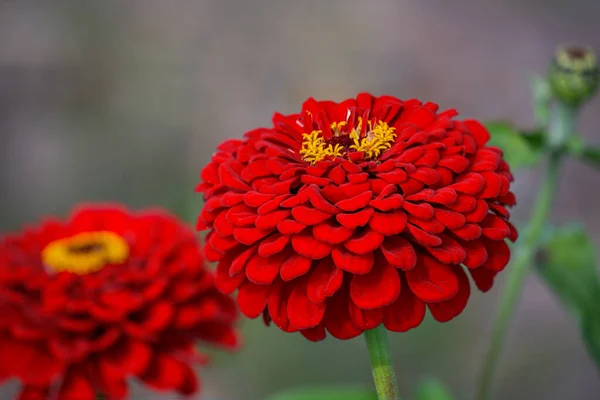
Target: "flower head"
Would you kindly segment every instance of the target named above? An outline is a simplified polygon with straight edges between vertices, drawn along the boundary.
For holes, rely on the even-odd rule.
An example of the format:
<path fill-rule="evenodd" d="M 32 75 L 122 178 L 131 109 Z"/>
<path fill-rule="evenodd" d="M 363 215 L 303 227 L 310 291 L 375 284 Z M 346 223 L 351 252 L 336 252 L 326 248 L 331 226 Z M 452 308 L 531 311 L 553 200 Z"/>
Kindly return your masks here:
<path fill-rule="evenodd" d="M 375 97 L 364 93 L 342 102 L 307 100 L 298 114 L 288 115 L 275 114 L 272 127 L 252 130 L 241 140 L 225 141 L 202 172 L 199 188 L 206 200 L 197 227 L 209 230 L 204 253 L 212 261 L 218 261 L 217 285 L 225 294 L 238 290 L 237 301 L 242 312 L 251 319 L 260 316 L 287 332 L 299 331 L 310 340 L 323 340 L 327 331 L 336 338 L 349 339 L 381 324 L 391 331 L 405 331 L 420 325 L 428 308 L 436 320 L 446 322 L 461 313 L 469 299 L 470 285 L 463 265 L 483 292 L 491 288 L 495 275 L 507 265 L 510 255 L 505 239 L 515 240 L 518 234 L 510 222 L 507 207 L 516 204 L 510 186 L 513 177 L 498 148 L 485 146 L 490 134 L 477 120 L 457 121 L 454 109 L 438 113 L 438 105 L 412 100 L 403 101 L 389 96 Z"/>
<path fill-rule="evenodd" d="M 201 253 L 194 233 L 171 215 L 158 211 L 149 211 L 133 214 L 119 206 L 86 206 L 76 210 L 67 222 L 51 220 L 17 234 L 0 238 L 0 381 L 13 377 L 23 382 L 22 399 L 63 399 L 94 400 L 98 392 L 110 400 L 124 398 L 127 392 L 126 379 L 135 376 L 152 388 L 190 394 L 197 390 L 197 382 L 191 364 L 207 359 L 194 349 L 197 340 L 230 348 L 236 347 L 238 339 L 232 325 L 236 317 L 235 303 L 216 289 L 213 275 L 205 269 Z"/>
<path fill-rule="evenodd" d="M 554 96 L 560 100 L 573 106 L 577 106 L 592 97 L 597 90 L 600 79 L 600 72 L 594 51 L 590 48 L 586 46 L 572 46 L 559 46 L 548 70 L 548 80 L 552 89 Z"/>

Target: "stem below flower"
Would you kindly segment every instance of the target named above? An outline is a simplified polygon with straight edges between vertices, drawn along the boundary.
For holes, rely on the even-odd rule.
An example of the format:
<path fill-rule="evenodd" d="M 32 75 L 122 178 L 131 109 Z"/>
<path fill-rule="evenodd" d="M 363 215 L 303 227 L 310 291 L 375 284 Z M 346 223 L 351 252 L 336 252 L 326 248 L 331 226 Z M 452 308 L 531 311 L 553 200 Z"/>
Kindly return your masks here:
<path fill-rule="evenodd" d="M 374 329 L 369 330 L 364 333 L 370 357 L 373 377 L 375 384 L 378 397 L 379 400 L 399 400 L 399 394 L 397 382 L 394 370 L 391 361 L 389 345 L 385 328 L 382 325 Z"/>
<path fill-rule="evenodd" d="M 533 262 L 539 240 L 543 232 L 553 201 L 556 189 L 561 160 L 560 152 L 553 151 L 550 155 L 546 176 L 539 190 L 532 216 L 523 241 L 517 249 L 515 256 L 502 297 L 500 301 L 500 306 L 495 323 L 490 346 L 484 362 L 484 367 L 479 380 L 477 400 L 487 400 L 490 396 L 492 381 L 498 362 L 506 332 L 523 286 L 524 280 L 530 267 Z M 571 123 L 563 123 L 564 127 Z"/>

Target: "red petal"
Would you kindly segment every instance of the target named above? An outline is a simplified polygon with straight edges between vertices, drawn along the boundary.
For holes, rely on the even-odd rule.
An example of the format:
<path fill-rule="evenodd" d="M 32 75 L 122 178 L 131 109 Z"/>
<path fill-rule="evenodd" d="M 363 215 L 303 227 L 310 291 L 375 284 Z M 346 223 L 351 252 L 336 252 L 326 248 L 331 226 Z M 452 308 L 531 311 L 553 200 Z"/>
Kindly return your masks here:
<path fill-rule="evenodd" d="M 266 285 L 271 284 L 275 278 L 279 273 L 280 268 L 287 255 L 286 253 L 281 253 L 268 257 L 263 257 L 258 254 L 254 254 L 249 260 L 246 266 L 246 277 L 251 281 L 257 284 Z"/>
<path fill-rule="evenodd" d="M 239 190 L 244 192 L 253 190 L 245 183 L 244 183 L 238 175 L 229 164 L 223 163 L 219 165 L 219 171 L 218 169 L 220 180 L 225 185 L 234 190 Z"/>
<path fill-rule="evenodd" d="M 311 259 L 296 254 L 292 254 L 282 265 L 280 271 L 280 276 L 284 281 L 288 281 L 305 274 L 309 271 L 312 263 Z"/>
<path fill-rule="evenodd" d="M 480 291 L 485 293 L 491 289 L 493 285 L 495 276 L 496 276 L 497 272 L 491 270 L 484 267 L 480 267 L 475 269 L 470 269 L 469 271 L 476 285 Z"/>
<path fill-rule="evenodd" d="M 377 174 L 378 178 L 382 179 L 391 184 L 396 184 L 394 185 L 400 184 L 406 181 L 408 177 L 408 175 L 402 170 L 398 168 L 391 171 Z"/>
<path fill-rule="evenodd" d="M 243 314 L 249 318 L 257 318 L 264 310 L 268 299 L 271 287 L 270 285 L 260 285 L 247 281 L 239 288 L 237 300 L 240 310 Z"/>
<path fill-rule="evenodd" d="M 316 186 L 311 186 L 307 191 L 308 197 L 312 205 L 317 209 L 321 211 L 325 212 L 329 214 L 336 214 L 340 212 L 335 206 L 325 199 L 321 193 L 320 194 L 320 189 Z"/>
<path fill-rule="evenodd" d="M 90 380 L 85 374 L 84 372 L 77 368 L 71 368 L 65 377 L 64 381 L 63 381 L 58 395 L 58 399 L 63 400 L 92 400 L 96 399 L 96 395 L 94 386 Z"/>
<path fill-rule="evenodd" d="M 337 339 L 344 340 L 353 338 L 363 333 L 364 332 L 353 323 L 349 311 L 349 302 L 351 301 L 349 298 L 348 289 L 344 289 L 336 294 L 328 303 L 327 310 L 324 320 L 325 326 L 328 332 Z"/>
<path fill-rule="evenodd" d="M 223 259 L 218 263 L 216 271 L 216 278 L 215 280 L 217 288 L 222 292 L 226 294 L 230 294 L 234 292 L 241 284 L 244 281 L 245 277 L 242 273 L 234 277 L 231 277 L 229 272 L 231 264 L 231 259 Z"/>
<path fill-rule="evenodd" d="M 369 226 L 375 231 L 387 236 L 398 234 L 402 232 L 405 229 L 407 221 L 407 214 L 403 211 L 400 210 L 389 213 L 383 213 L 375 212 L 373 216 L 369 222 Z"/>
<path fill-rule="evenodd" d="M 265 215 L 257 216 L 255 223 L 256 228 L 264 230 L 268 230 L 277 227 L 281 221 L 285 220 L 292 212 L 289 210 L 279 210 Z"/>
<path fill-rule="evenodd" d="M 308 258 L 315 259 L 320 259 L 325 257 L 331 253 L 333 247 L 329 244 L 321 242 L 317 240 L 310 234 L 305 233 L 293 236 L 291 241 L 294 250 L 299 254 Z"/>
<path fill-rule="evenodd" d="M 226 212 L 221 212 L 216 218 L 214 222 L 213 221 L 213 226 L 215 230 L 221 237 L 231 236 L 233 233 L 234 226 L 227 220 L 226 216 Z"/>
<path fill-rule="evenodd" d="M 457 294 L 449 300 L 437 303 L 429 303 L 428 306 L 433 317 L 439 322 L 446 322 L 451 320 L 460 314 L 466 308 L 470 294 L 470 284 L 467 276 L 460 266 L 453 266 L 452 268 L 457 276 L 459 284 L 459 288 Z"/>
<path fill-rule="evenodd" d="M 336 244 L 342 243 L 352 236 L 353 230 L 340 225 L 334 220 L 329 220 L 324 222 L 313 227 L 313 234 L 317 240 L 325 243 Z"/>
<path fill-rule="evenodd" d="M 395 332 L 404 332 L 414 328 L 420 325 L 424 318 L 426 310 L 425 303 L 418 298 L 412 293 L 404 279 L 402 279 L 402 287 L 398 299 L 393 303 L 385 308 L 384 313 L 384 326 L 389 330 Z"/>
<path fill-rule="evenodd" d="M 247 263 L 248 259 L 256 252 L 256 247 L 251 247 L 242 252 L 237 255 L 231 263 L 231 265 L 229 268 L 229 276 L 233 277 L 243 272 Z"/>
<path fill-rule="evenodd" d="M 262 205 L 257 209 L 257 213 L 260 215 L 265 215 L 270 213 L 278 209 L 282 202 L 291 196 L 290 194 L 282 194 L 268 201 Z"/>
<path fill-rule="evenodd" d="M 426 249 L 430 254 L 443 263 L 448 264 L 459 264 L 463 262 L 467 256 L 466 252 L 460 244 L 455 240 L 446 235 L 441 235 L 442 243 L 440 246 L 434 247 L 426 247 Z"/>
<path fill-rule="evenodd" d="M 312 301 L 316 303 L 321 303 L 325 301 L 326 297 L 332 297 L 340 288 L 343 281 L 343 271 L 337 268 L 334 264 L 332 258 L 326 258 L 320 262 L 310 275 L 307 286 L 307 294 Z"/>
<path fill-rule="evenodd" d="M 401 195 L 397 194 L 392 194 L 387 197 L 383 198 L 378 198 L 370 201 L 369 204 L 372 207 L 384 212 L 387 211 L 399 209 L 404 203 L 404 199 Z"/>
<path fill-rule="evenodd" d="M 221 207 L 222 206 L 227 207 L 231 207 L 242 202 L 245 195 L 245 194 L 241 193 L 229 192 L 225 192 L 220 198 Z"/>
<path fill-rule="evenodd" d="M 262 205 L 275 197 L 275 195 L 271 194 L 265 194 L 257 192 L 252 191 L 244 194 L 243 200 L 245 204 L 251 207 L 256 208 L 260 207 Z"/>
<path fill-rule="evenodd" d="M 338 268 L 354 274 L 367 274 L 373 266 L 374 262 L 374 258 L 372 253 L 360 255 L 355 254 L 347 250 L 343 247 L 335 247 L 331 253 L 333 260 Z"/>
<path fill-rule="evenodd" d="M 458 229 L 452 230 L 453 233 L 461 239 L 468 241 L 474 240 L 480 238 L 482 233 L 482 229 L 479 225 L 473 224 L 467 224 L 462 227 Z"/>
<path fill-rule="evenodd" d="M 368 205 L 372 198 L 372 191 L 366 191 L 359 194 L 354 197 L 337 202 L 335 206 L 340 209 L 347 212 L 352 212 L 363 208 Z"/>
<path fill-rule="evenodd" d="M 409 270 L 415 267 L 417 260 L 415 251 L 411 243 L 405 239 L 399 236 L 393 236 L 385 239 L 381 246 L 381 250 L 386 259 L 391 265 L 404 270 Z"/>
<path fill-rule="evenodd" d="M 469 161 L 464 157 L 458 154 L 453 154 L 445 156 L 439 161 L 438 165 L 449 169 L 455 173 L 459 174 L 463 172 L 469 165 Z"/>
<path fill-rule="evenodd" d="M 365 275 L 355 275 L 352 279 L 350 286 L 350 290 L 351 298 L 357 306 L 363 309 L 373 309 L 382 307 L 392 303 L 397 299 L 400 293 L 401 283 L 397 270 L 388 263 L 384 262 L 373 267 L 369 273 Z"/>
<path fill-rule="evenodd" d="M 483 148 L 477 150 L 472 160 L 471 170 L 476 172 L 489 171 L 496 171 L 500 163 L 501 157 L 498 153 L 489 149 Z"/>
<path fill-rule="evenodd" d="M 383 321 L 384 313 L 383 308 L 367 310 L 359 308 L 355 303 L 349 300 L 349 313 L 353 323 L 358 328 L 362 330 L 366 330 L 373 329 L 380 325 Z"/>
<path fill-rule="evenodd" d="M 289 236 L 285 236 L 277 234 L 275 234 L 263 240 L 259 246 L 258 253 L 263 257 L 267 257 L 278 253 L 282 251 L 290 240 Z"/>
<path fill-rule="evenodd" d="M 326 332 L 324 327 L 323 324 L 320 324 L 315 327 L 302 330 L 300 333 L 307 339 L 313 342 L 316 342 L 324 340 L 326 336 Z"/>
<path fill-rule="evenodd" d="M 453 189 L 457 192 L 472 195 L 476 195 L 483 191 L 486 186 L 486 181 L 481 174 L 469 172 L 456 179 L 456 183 L 455 183 L 449 187 Z"/>
<path fill-rule="evenodd" d="M 324 212 L 314 208 L 303 206 L 297 206 L 292 209 L 292 214 L 294 218 L 297 221 L 305 225 L 315 225 L 320 223 L 326 220 L 332 216 L 331 214 Z"/>
<path fill-rule="evenodd" d="M 417 243 L 423 246 L 438 246 L 442 244 L 442 240 L 440 237 L 431 234 L 411 224 L 407 225 L 408 230 L 414 239 Z"/>
<path fill-rule="evenodd" d="M 510 234 L 510 228 L 508 224 L 501 218 L 495 215 L 489 214 L 483 221 L 481 224 L 482 230 L 482 234 L 488 238 L 494 240 L 498 241 L 507 238 Z"/>
<path fill-rule="evenodd" d="M 148 369 L 141 378 L 147 385 L 153 388 L 161 390 L 168 389 L 179 389 L 185 383 L 186 373 L 185 364 L 171 356 L 163 353 L 158 353 L 154 358 Z"/>
<path fill-rule="evenodd" d="M 108 353 L 99 360 L 98 366 L 104 375 L 114 378 L 121 378 L 128 375 L 138 375 L 144 372 L 150 363 L 152 356 L 152 348 L 147 344 L 141 341 L 130 338 L 122 338 Z"/>
<path fill-rule="evenodd" d="M 288 301 L 293 285 L 286 285 L 281 281 L 276 281 L 273 286 L 267 302 L 269 315 L 276 326 L 286 332 L 295 331 L 290 326 L 287 310 Z"/>
<path fill-rule="evenodd" d="M 502 179 L 497 173 L 491 172 L 482 172 L 481 175 L 485 181 L 485 189 L 480 193 L 478 197 L 485 199 L 490 199 L 498 197 L 501 193 L 503 184 Z"/>
<path fill-rule="evenodd" d="M 476 239 L 471 241 L 460 241 L 461 246 L 465 249 L 467 255 L 463 263 L 467 268 L 471 269 L 478 268 L 486 262 L 488 258 L 488 254 L 486 248 L 481 240 Z"/>
<path fill-rule="evenodd" d="M 273 230 L 271 229 L 267 230 L 263 230 L 255 228 L 234 228 L 234 236 L 236 240 L 243 244 L 247 245 L 251 245 L 269 235 Z"/>
<path fill-rule="evenodd" d="M 497 272 L 503 270 L 510 261 L 510 250 L 508 245 L 504 240 L 496 241 L 489 240 L 484 238 L 483 241 L 488 253 L 488 259 L 484 265 L 484 267 Z"/>
<path fill-rule="evenodd" d="M 405 201 L 403 208 L 410 214 L 420 219 L 426 220 L 434 217 L 434 208 L 430 204 L 426 203 L 415 204 Z"/>
<path fill-rule="evenodd" d="M 436 203 L 444 205 L 449 205 L 453 203 L 457 200 L 457 194 L 455 190 L 450 188 L 442 188 L 437 190 L 436 190 L 435 194 L 428 200 L 429 202 Z"/>
<path fill-rule="evenodd" d="M 7 340 L 0 335 L 0 378 L 11 376 L 17 377 L 24 382 L 36 386 L 48 386 L 54 377 L 63 372 L 64 367 L 61 362 L 51 355 L 48 351 L 33 343 L 23 342 L 18 342 L 14 340 Z"/>
<path fill-rule="evenodd" d="M 478 147 L 482 147 L 488 142 L 490 138 L 490 134 L 482 124 L 475 120 L 464 120 L 463 122 L 465 126 L 473 136 L 475 140 Z"/>
<path fill-rule="evenodd" d="M 474 197 L 461 194 L 457 196 L 457 200 L 453 203 L 448 206 L 451 210 L 462 213 L 469 213 L 475 209 L 477 205 L 477 201 Z"/>
<path fill-rule="evenodd" d="M 441 209 L 435 209 L 435 219 L 442 223 L 442 224 L 450 229 L 457 229 L 465 225 L 465 216 L 459 213 L 447 210 Z"/>
<path fill-rule="evenodd" d="M 307 226 L 296 221 L 289 219 L 282 221 L 278 223 L 277 228 L 279 232 L 285 235 L 290 235 L 294 234 L 299 233 Z"/>
<path fill-rule="evenodd" d="M 379 233 L 367 228 L 360 233 L 355 233 L 353 237 L 345 242 L 344 245 L 347 249 L 354 253 L 359 254 L 364 254 L 369 253 L 375 250 L 380 247 L 381 243 L 383 242 L 384 236 Z"/>
<path fill-rule="evenodd" d="M 347 183 L 341 186 L 340 187 L 344 194 L 346 199 L 352 198 L 365 192 L 370 190 L 370 183 L 371 182 L 367 181 L 362 183 Z"/>
<path fill-rule="evenodd" d="M 345 227 L 350 229 L 354 229 L 360 226 L 366 225 L 374 214 L 374 210 L 369 207 L 361 210 L 356 213 L 351 214 L 347 213 L 341 213 L 336 215 L 336 218 L 339 223 Z"/>
<path fill-rule="evenodd" d="M 289 298 L 287 307 L 289 320 L 292 325 L 298 329 L 304 329 L 316 326 L 321 322 L 325 313 L 326 307 L 325 303 L 315 303 L 311 301 L 307 294 L 307 281 L 306 279 L 295 285 Z"/>
<path fill-rule="evenodd" d="M 428 256 L 423 256 L 419 261 L 416 267 L 406 272 L 406 276 L 408 284 L 413 293 L 422 300 L 426 302 L 435 302 L 447 300 L 456 295 L 458 288 L 458 279 L 454 271 L 448 266 Z"/>

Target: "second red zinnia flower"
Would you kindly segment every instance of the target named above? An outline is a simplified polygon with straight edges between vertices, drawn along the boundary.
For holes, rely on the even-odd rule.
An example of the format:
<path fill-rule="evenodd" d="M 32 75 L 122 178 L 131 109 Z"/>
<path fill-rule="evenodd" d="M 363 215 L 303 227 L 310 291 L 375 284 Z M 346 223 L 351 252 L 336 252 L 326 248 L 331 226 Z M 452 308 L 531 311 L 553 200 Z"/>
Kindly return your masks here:
<path fill-rule="evenodd" d="M 362 94 L 342 102 L 307 100 L 299 114 L 274 116 L 272 127 L 249 131 L 243 140 L 230 140 L 222 144 L 202 173 L 199 188 L 206 200 L 197 227 L 209 230 L 204 251 L 210 261 L 218 261 L 217 286 L 227 294 L 238 290 L 237 302 L 242 312 L 251 319 L 260 316 L 287 332 L 299 331 L 310 340 L 323 340 L 327 331 L 335 337 L 346 340 L 382 324 L 391 331 L 405 331 L 420 325 L 428 308 L 435 319 L 443 323 L 462 313 L 470 294 L 469 273 L 482 292 L 491 289 L 495 275 L 506 266 L 511 255 L 505 239 L 516 240 L 517 232 L 510 222 L 507 207 L 516 204 L 510 185 L 513 178 L 499 148 L 485 146 L 490 134 L 475 120 L 458 121 L 454 110 L 439 112 L 437 104 Z"/>
<path fill-rule="evenodd" d="M 171 215 L 160 211 L 130 212 L 118 206 L 80 207 L 67 222 L 50 220 L 16 235 L 7 235 L 0 240 L 0 379 L 17 378 L 23 385 L 20 399 L 95 400 L 98 394 L 107 399 L 127 398 L 127 378 L 134 377 L 156 390 L 175 390 L 183 394 L 193 394 L 199 387 L 192 365 L 207 359 L 195 349 L 198 340 L 232 349 L 239 341 L 233 327 L 238 312 L 232 300 L 216 290 L 213 274 L 206 269 L 194 232 Z"/>

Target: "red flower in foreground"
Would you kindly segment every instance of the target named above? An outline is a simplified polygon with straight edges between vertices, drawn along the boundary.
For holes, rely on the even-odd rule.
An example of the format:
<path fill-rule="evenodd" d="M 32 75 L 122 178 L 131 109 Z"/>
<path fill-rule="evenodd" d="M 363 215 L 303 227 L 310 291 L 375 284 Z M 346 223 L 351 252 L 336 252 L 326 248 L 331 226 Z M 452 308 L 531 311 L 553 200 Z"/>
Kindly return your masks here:
<path fill-rule="evenodd" d="M 35 228 L 0 239 L 0 381 L 13 377 L 24 383 L 20 399 L 92 400 L 100 393 L 110 400 L 127 397 L 126 378 L 135 376 L 152 388 L 162 390 L 173 389 L 185 395 L 197 391 L 197 381 L 190 364 L 207 360 L 193 348 L 196 340 L 231 348 L 237 346 L 237 338 L 232 326 L 236 313 L 234 301 L 216 290 L 213 275 L 205 269 L 194 232 L 166 213 L 150 211 L 132 214 L 119 207 L 83 208 L 75 212 L 68 222 L 48 221 Z"/>
<path fill-rule="evenodd" d="M 505 239 L 516 240 L 517 232 L 510 223 L 506 206 L 515 205 L 515 198 L 509 187 L 513 178 L 499 148 L 485 146 L 490 134 L 476 120 L 456 121 L 454 109 L 439 113 L 437 104 L 362 94 L 342 102 L 307 100 L 299 114 L 273 116 L 273 128 L 259 128 L 246 133 L 244 139 L 225 141 L 201 174 L 202 181 L 197 190 L 204 193 L 205 203 L 197 228 L 209 229 L 205 249 L 206 258 L 218 262 L 217 285 L 225 294 L 238 290 L 237 302 L 242 312 L 251 319 L 260 316 L 287 332 L 299 331 L 310 340 L 323 340 L 327 331 L 338 339 L 349 339 L 383 323 L 390 331 L 406 331 L 422 323 L 427 306 L 435 319 L 444 323 L 460 314 L 469 300 L 470 285 L 462 263 L 482 292 L 491 289 L 495 275 L 507 265 L 510 255 Z"/>

